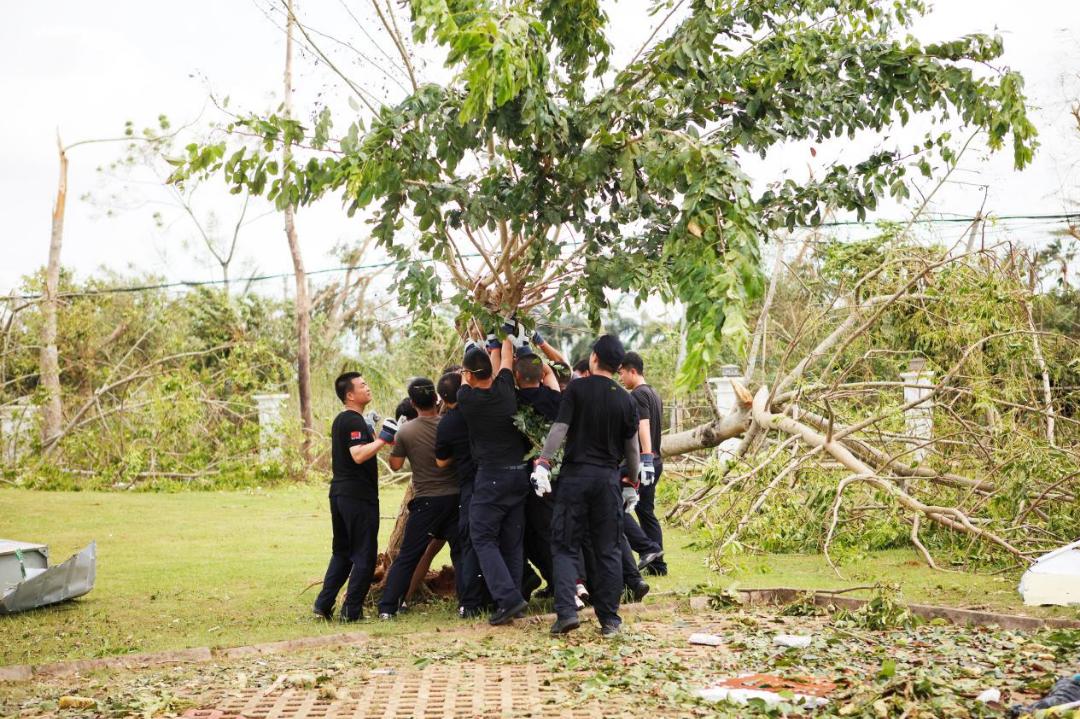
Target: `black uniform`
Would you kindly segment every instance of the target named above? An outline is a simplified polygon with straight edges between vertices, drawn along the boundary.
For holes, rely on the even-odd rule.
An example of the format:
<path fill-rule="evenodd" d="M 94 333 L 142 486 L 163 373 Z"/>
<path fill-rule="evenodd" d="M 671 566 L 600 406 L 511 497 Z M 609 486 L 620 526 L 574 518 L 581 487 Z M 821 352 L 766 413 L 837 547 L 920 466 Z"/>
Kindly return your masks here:
<path fill-rule="evenodd" d="M 373 433 L 363 416 L 352 410 L 345 410 L 335 418 L 331 430 L 333 479 L 330 484 L 329 499 L 333 532 L 332 553 L 324 578 L 322 589 L 315 601 L 315 610 L 328 615 L 332 612 L 338 592 L 348 579 L 349 584 L 340 615 L 347 620 L 362 617 L 362 607 L 372 580 L 376 559 L 379 522 L 378 485 L 378 465 L 375 456 L 360 464 L 354 461 L 350 452 L 350 447 L 374 441 Z"/>
<path fill-rule="evenodd" d="M 514 425 L 513 416 L 518 410 L 513 376 L 509 369 L 503 369 L 496 375 L 489 389 L 476 389 L 464 384 L 458 392 L 458 406 L 468 426 L 472 455 L 477 465 L 477 470 L 470 510 L 470 535 L 486 584 L 496 605 L 501 609 L 508 609 L 522 603 L 521 583 L 523 564 L 524 509 L 526 498 L 531 489 L 528 465 L 523 460 L 528 448 L 527 441 Z"/>
<path fill-rule="evenodd" d="M 458 520 L 458 527 L 461 546 L 459 564 L 455 570 L 456 586 L 459 604 L 468 615 L 481 610 L 490 600 L 481 572 L 478 558 L 472 545 L 469 528 L 470 508 L 474 487 L 476 467 L 471 454 L 468 428 L 459 408 L 455 407 L 447 411 L 439 424 L 436 436 L 435 455 L 440 460 L 453 459 L 453 464 L 460 486 Z"/>
<path fill-rule="evenodd" d="M 655 514 L 655 496 L 663 468 L 661 453 L 662 401 L 655 389 L 647 384 L 641 384 L 630 393 L 637 404 L 640 419 L 649 419 L 651 443 L 655 472 L 654 483 L 639 487 L 639 501 L 635 509 L 638 522 L 628 516 L 625 531 L 630 543 L 640 555 L 663 550 L 663 541 L 661 525 Z M 667 566 L 662 557 L 650 564 L 649 571 L 658 574 L 667 574 Z"/>
<path fill-rule="evenodd" d="M 540 497 L 531 491 L 527 497 L 525 511 L 525 522 L 524 545 L 525 558 L 533 565 L 550 587 L 554 589 L 554 578 L 550 528 L 553 506 L 553 501 L 550 495 Z M 561 393 L 545 385 L 534 387 L 517 389 L 518 406 L 528 405 L 548 422 L 555 422 L 561 401 Z M 526 563 L 524 570 L 525 577 L 532 577 L 535 582 L 534 586 L 539 586 L 539 580 Z M 528 584 L 527 578 L 523 583 Z"/>
<path fill-rule="evenodd" d="M 601 625 L 617 625 L 622 623 L 617 611 L 622 587 L 622 502 L 618 468 L 624 457 L 626 442 L 633 438 L 638 428 L 638 416 L 635 403 L 611 378 L 594 375 L 571 382 L 564 393 L 557 421 L 568 425 L 564 458 L 555 487 L 555 504 L 551 528 L 556 585 L 555 608 L 560 619 L 576 616 L 575 596 L 579 553 L 586 530 L 590 538 L 597 568 L 590 578 L 592 602 Z"/>

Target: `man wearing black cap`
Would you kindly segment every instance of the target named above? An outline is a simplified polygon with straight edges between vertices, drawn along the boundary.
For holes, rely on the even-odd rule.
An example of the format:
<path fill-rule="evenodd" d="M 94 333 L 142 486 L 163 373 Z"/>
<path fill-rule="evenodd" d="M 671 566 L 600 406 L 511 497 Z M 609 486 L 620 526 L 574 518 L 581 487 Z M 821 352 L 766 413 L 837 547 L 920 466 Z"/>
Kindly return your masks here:
<path fill-rule="evenodd" d="M 514 424 L 513 417 L 518 408 L 512 371 L 513 347 L 508 337 L 490 354 L 470 342 L 463 361 L 463 385 L 458 392 L 458 406 L 465 419 L 477 468 L 470 511 L 470 534 L 486 583 L 497 609 L 488 619 L 491 625 L 507 624 L 528 607 L 520 587 L 523 565 L 524 504 L 530 488 L 528 465 L 523 461 L 528 449 L 527 441 Z M 493 376 L 495 365 L 499 371 Z"/>
<path fill-rule="evenodd" d="M 463 416 L 457 405 L 457 395 L 462 383 L 459 366 L 440 377 L 436 390 L 447 408 L 437 429 L 435 449 L 436 463 L 441 467 L 454 467 L 459 483 L 458 527 L 460 547 L 459 561 L 455 569 L 456 588 L 459 605 L 459 616 L 464 619 L 478 617 L 490 599 L 483 579 L 478 558 L 472 545 L 469 523 L 476 467 L 471 454 L 469 432 Z"/>
<path fill-rule="evenodd" d="M 433 537 L 449 541 L 452 562 L 456 568 L 459 563 L 458 521 L 459 485 L 453 469 L 437 466 L 435 453 L 436 435 L 441 418 L 438 413 L 436 389 L 432 380 L 422 377 L 411 380 L 407 389 L 410 402 L 417 412 L 417 417 L 402 424 L 389 459 L 391 470 L 399 471 L 407 458 L 410 465 L 414 495 L 408 506 L 409 512 L 400 551 L 390 567 L 379 607 L 380 619 L 389 620 L 396 614 L 407 591 L 415 569 Z"/>
<path fill-rule="evenodd" d="M 585 531 L 589 533 L 596 563 L 596 576 L 590 576 L 592 602 L 604 637 L 617 635 L 621 625 L 618 609 L 622 585 L 622 524 L 624 492 L 620 486 L 619 466 L 625 459 L 631 476 L 637 477 L 639 453 L 637 436 L 638 418 L 635 402 L 612 380 L 625 355 L 621 342 L 613 335 L 604 335 L 594 343 L 590 359 L 590 375 L 571 382 L 564 394 L 559 413 L 533 471 L 532 480 L 538 496 L 551 491 L 550 461 L 565 440 L 566 448 L 558 479 L 552 523 L 552 544 L 555 572 L 555 609 L 558 617 L 551 629 L 552 634 L 566 633 L 580 626 L 575 599 L 579 552 Z"/>
<path fill-rule="evenodd" d="M 335 380 L 335 392 L 345 407 L 334 420 L 331 430 L 331 450 L 333 478 L 330 484 L 329 498 L 333 533 L 332 552 L 320 592 L 314 603 L 313 614 L 321 619 L 331 619 L 337 595 L 347 579 L 348 587 L 339 616 L 342 621 L 351 622 L 362 619 L 362 607 L 371 583 L 376 561 L 379 521 L 377 452 L 383 447 L 394 444 L 398 427 L 394 419 L 386 419 L 377 438 L 362 413 L 373 397 L 370 388 L 358 372 L 345 372 Z"/>

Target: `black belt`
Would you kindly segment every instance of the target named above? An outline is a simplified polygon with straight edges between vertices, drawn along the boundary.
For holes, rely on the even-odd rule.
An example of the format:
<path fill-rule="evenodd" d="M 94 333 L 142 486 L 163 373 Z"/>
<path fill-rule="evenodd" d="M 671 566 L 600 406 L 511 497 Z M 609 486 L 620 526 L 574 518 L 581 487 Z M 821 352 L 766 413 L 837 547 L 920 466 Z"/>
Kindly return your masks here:
<path fill-rule="evenodd" d="M 525 469 L 529 467 L 528 462 L 516 465 L 500 466 L 492 466 L 488 465 L 480 466 L 479 469 L 491 470 L 495 470 L 516 471 Z"/>

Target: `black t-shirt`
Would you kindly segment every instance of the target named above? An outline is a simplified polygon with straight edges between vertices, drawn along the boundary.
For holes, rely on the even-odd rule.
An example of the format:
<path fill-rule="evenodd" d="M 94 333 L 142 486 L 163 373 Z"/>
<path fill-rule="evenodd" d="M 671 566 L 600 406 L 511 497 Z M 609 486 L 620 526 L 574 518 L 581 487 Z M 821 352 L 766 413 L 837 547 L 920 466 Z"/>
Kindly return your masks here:
<path fill-rule="evenodd" d="M 557 416 L 562 397 L 561 393 L 545 385 L 534 387 L 517 389 L 518 404 L 531 406 L 540 416 L 549 421 L 554 422 Z"/>
<path fill-rule="evenodd" d="M 475 476 L 476 466 L 471 454 L 469 432 L 463 416 L 459 408 L 455 407 L 446 412 L 439 424 L 436 432 L 435 451 L 436 458 L 440 460 L 454 459 L 453 466 L 456 472 L 460 484 L 464 485 L 472 482 Z"/>
<path fill-rule="evenodd" d="M 628 393 L 611 378 L 595 375 L 571 381 L 564 392 L 556 422 L 569 424 L 564 459 L 564 463 L 581 463 L 616 468 L 624 458 L 626 441 L 634 436 L 638 430 L 638 419 L 637 406 Z"/>
<path fill-rule="evenodd" d="M 333 478 L 330 484 L 329 496 L 345 496 L 374 502 L 378 500 L 378 464 L 375 456 L 358 465 L 353 459 L 350 452 L 351 447 L 372 442 L 374 437 L 371 429 L 362 415 L 352 410 L 343 410 L 334 420 L 331 430 L 331 447 Z"/>
<path fill-rule="evenodd" d="M 636 402 L 640 419 L 648 419 L 650 423 L 650 432 L 652 451 L 656 462 L 660 462 L 661 452 L 661 436 L 663 403 L 657 392 L 650 385 L 642 384 L 631 391 L 631 396 Z"/>
<path fill-rule="evenodd" d="M 478 389 L 462 384 L 458 394 L 458 406 L 464 416 L 470 436 L 472 455 L 478 467 L 489 466 L 509 466 L 522 464 L 529 447 L 527 440 L 514 425 L 513 417 L 517 410 L 517 402 L 513 376 L 509 369 L 503 369 L 496 376 L 490 388 Z"/>

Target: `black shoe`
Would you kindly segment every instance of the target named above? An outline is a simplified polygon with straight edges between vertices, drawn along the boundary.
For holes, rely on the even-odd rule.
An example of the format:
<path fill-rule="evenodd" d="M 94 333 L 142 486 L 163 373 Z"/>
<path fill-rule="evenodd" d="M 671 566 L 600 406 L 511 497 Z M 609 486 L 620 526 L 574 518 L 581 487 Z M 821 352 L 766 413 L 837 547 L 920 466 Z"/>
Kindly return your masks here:
<path fill-rule="evenodd" d="M 568 618 L 558 618 L 553 624 L 550 629 L 550 633 L 553 635 L 565 634 L 578 628 L 580 625 L 578 617 L 576 615 Z"/>
<path fill-rule="evenodd" d="M 314 605 L 312 609 L 312 614 L 315 619 L 326 621 L 332 621 L 333 617 L 333 612 L 332 608 L 329 610 L 324 610 Z"/>
<path fill-rule="evenodd" d="M 493 626 L 505 625 L 511 622 L 519 612 L 524 612 L 527 608 L 527 603 L 523 600 L 512 606 L 498 610 L 489 616 L 489 624 Z"/>
<path fill-rule="evenodd" d="M 390 613 L 386 612 L 379 612 L 379 619 L 382 621 L 390 621 L 394 619 L 394 615 Z"/>
<path fill-rule="evenodd" d="M 343 608 L 339 615 L 339 621 L 342 623 L 353 623 L 358 622 L 364 619 L 362 611 L 355 614 L 349 614 Z"/>
<path fill-rule="evenodd" d="M 665 565 L 658 562 L 655 562 L 640 570 L 640 574 L 651 576 L 668 576 L 668 567 Z"/>
<path fill-rule="evenodd" d="M 468 607 L 460 606 L 458 612 L 459 618 L 466 620 L 478 618 L 485 612 L 481 607 Z"/>
<path fill-rule="evenodd" d="M 628 590 L 633 602 L 639 602 L 649 593 L 650 589 L 649 585 L 643 581 L 642 581 L 637 584 L 628 588 Z"/>
<path fill-rule="evenodd" d="M 605 638 L 611 638 L 620 634 L 621 630 L 621 625 L 617 624 L 607 624 L 601 626 L 601 636 Z"/>
<path fill-rule="evenodd" d="M 636 569 L 640 571 L 650 565 L 657 560 L 663 557 L 664 553 L 662 549 L 660 551 L 648 553 L 641 557 Z"/>

